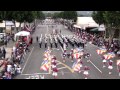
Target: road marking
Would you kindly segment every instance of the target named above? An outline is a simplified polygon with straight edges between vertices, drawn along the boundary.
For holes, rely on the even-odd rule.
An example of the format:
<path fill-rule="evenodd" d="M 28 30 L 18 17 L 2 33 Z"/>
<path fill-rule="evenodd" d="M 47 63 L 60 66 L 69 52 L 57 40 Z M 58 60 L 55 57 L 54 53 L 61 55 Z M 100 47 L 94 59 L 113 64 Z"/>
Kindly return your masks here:
<path fill-rule="evenodd" d="M 62 63 L 58 63 L 55 65 L 60 65 Z"/>
<path fill-rule="evenodd" d="M 34 47 L 33 47 L 30 53 L 24 66 L 23 67 L 22 71 L 21 72 L 22 74 L 24 70 L 29 59 L 34 49 Z"/>
<path fill-rule="evenodd" d="M 64 75 L 64 73 L 65 72 L 61 71 L 61 74 Z"/>
<path fill-rule="evenodd" d="M 67 67 L 60 67 L 62 68 L 58 68 L 58 70 L 66 68 Z"/>
<path fill-rule="evenodd" d="M 26 75 L 24 76 L 31 75 L 47 75 L 51 73 L 35 73 L 33 74 L 20 74 L 22 75 Z"/>
<path fill-rule="evenodd" d="M 103 72 L 94 64 L 93 64 L 91 60 L 88 61 L 101 73 Z"/>
<path fill-rule="evenodd" d="M 74 70 L 70 68 L 70 67 L 63 63 L 59 61 L 56 62 L 58 62 L 65 66 L 67 68 L 68 68 L 73 74 Z"/>

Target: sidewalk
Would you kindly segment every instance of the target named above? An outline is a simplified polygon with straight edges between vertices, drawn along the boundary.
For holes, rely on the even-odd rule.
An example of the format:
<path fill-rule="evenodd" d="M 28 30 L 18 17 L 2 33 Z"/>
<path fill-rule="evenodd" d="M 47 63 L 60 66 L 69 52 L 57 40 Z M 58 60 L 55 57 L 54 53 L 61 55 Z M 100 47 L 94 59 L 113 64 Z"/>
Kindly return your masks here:
<path fill-rule="evenodd" d="M 7 45 L 7 47 L 3 45 L 3 46 L 0 47 L 2 50 L 2 47 L 5 47 L 6 53 L 6 58 L 11 58 L 12 47 L 15 45 L 15 41 L 14 43 L 11 39 Z"/>

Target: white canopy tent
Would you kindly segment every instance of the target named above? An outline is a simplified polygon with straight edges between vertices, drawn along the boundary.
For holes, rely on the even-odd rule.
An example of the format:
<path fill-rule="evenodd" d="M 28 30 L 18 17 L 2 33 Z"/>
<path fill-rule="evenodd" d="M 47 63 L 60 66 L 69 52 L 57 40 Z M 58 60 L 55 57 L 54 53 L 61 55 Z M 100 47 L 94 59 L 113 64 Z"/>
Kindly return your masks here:
<path fill-rule="evenodd" d="M 77 20 L 76 25 L 80 26 L 81 27 L 87 28 L 88 27 L 99 27 L 99 25 L 94 21 L 92 17 L 77 17 Z"/>
<path fill-rule="evenodd" d="M 82 28 L 80 26 L 75 24 L 74 27 L 77 28 Z"/>
<path fill-rule="evenodd" d="M 25 31 L 21 31 L 17 33 L 16 33 L 14 38 L 16 42 L 17 37 L 20 36 L 27 36 L 27 40 L 29 38 L 30 34 L 30 32 Z"/>

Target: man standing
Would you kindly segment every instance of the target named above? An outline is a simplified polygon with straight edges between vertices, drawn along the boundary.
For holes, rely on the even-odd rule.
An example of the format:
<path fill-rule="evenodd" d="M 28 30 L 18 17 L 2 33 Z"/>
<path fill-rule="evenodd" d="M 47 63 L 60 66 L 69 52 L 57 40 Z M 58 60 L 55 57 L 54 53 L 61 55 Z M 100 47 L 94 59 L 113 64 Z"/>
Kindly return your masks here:
<path fill-rule="evenodd" d="M 57 42 L 58 42 L 56 38 L 55 39 L 55 46 L 57 49 Z"/>
<path fill-rule="evenodd" d="M 6 55 L 6 51 L 4 47 L 3 47 L 2 51 L 4 59 L 5 59 Z"/>
<path fill-rule="evenodd" d="M 7 40 L 5 38 L 4 43 L 4 44 L 7 48 Z"/>
<path fill-rule="evenodd" d="M 37 35 L 36 40 L 38 43 L 38 37 Z"/>

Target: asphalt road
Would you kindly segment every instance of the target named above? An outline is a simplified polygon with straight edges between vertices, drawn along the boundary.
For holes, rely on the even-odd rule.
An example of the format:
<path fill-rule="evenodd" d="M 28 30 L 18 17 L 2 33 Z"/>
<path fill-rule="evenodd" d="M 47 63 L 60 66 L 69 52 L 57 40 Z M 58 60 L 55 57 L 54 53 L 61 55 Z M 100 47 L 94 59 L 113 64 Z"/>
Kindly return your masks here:
<path fill-rule="evenodd" d="M 40 67 L 43 60 L 43 54 L 46 49 L 44 48 L 44 44 L 41 49 L 36 41 L 36 36 L 39 36 L 39 38 L 42 33 L 43 37 L 45 34 L 49 34 L 51 33 L 53 29 L 52 27 L 48 27 L 48 25 L 38 25 L 34 34 L 33 35 L 33 45 L 30 46 L 31 52 L 29 52 L 26 56 L 25 62 L 22 65 L 22 73 L 16 77 L 14 78 L 17 79 L 26 79 L 30 77 L 32 78 L 32 77 L 36 75 L 40 77 L 42 75 L 44 75 L 45 79 L 53 79 L 53 75 L 52 77 L 51 72 L 45 72 L 40 70 Z M 89 79 L 119 79 L 118 73 L 116 68 L 117 68 L 115 64 L 116 64 L 116 59 L 113 59 L 114 63 L 112 73 L 111 75 L 107 74 L 109 73 L 109 69 L 106 67 L 107 68 L 102 68 L 102 61 L 100 57 L 101 56 L 97 54 L 96 51 L 99 48 L 93 45 L 88 43 L 86 47 L 85 48 L 85 53 L 86 51 L 89 52 L 91 55 L 90 62 L 86 62 L 88 61 L 85 59 L 83 59 L 83 65 L 85 65 L 89 66 L 90 70 L 89 72 L 90 74 L 88 78 Z M 83 79 L 85 78 L 83 74 L 84 73 L 72 72 L 72 68 L 71 68 L 73 64 L 70 59 L 67 59 L 65 63 L 62 62 L 62 56 L 61 58 L 62 50 L 59 44 L 58 49 L 54 48 L 52 49 L 52 53 L 56 55 L 58 63 L 57 68 L 59 68 L 58 77 L 56 78 L 61 79 Z M 62 25 L 58 25 L 53 28 L 55 29 L 61 29 L 63 35 L 73 35 L 73 33 L 71 32 Z M 72 47 L 69 44 L 67 51 L 68 53 Z"/>

